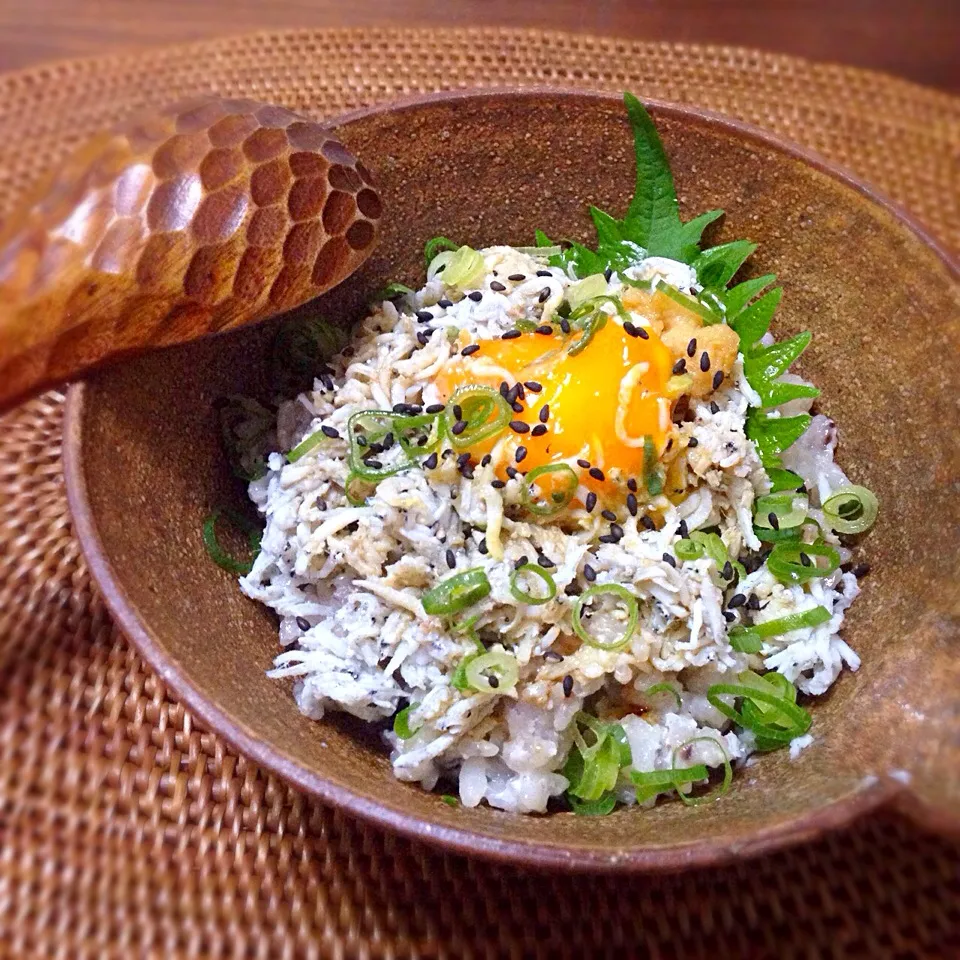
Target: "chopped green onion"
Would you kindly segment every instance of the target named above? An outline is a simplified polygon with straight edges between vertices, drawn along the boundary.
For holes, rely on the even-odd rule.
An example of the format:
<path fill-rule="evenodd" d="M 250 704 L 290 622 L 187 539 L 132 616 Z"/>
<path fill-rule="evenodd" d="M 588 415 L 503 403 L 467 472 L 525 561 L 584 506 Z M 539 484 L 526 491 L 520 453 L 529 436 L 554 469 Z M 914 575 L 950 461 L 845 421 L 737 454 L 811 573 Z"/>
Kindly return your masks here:
<path fill-rule="evenodd" d="M 353 506 L 363 506 L 367 498 L 375 491 L 375 485 L 365 478 L 354 472 L 349 472 L 345 480 L 344 491 L 348 502 Z"/>
<path fill-rule="evenodd" d="M 823 606 L 816 606 L 805 611 L 747 626 L 734 626 L 729 632 L 728 636 L 732 649 L 748 653 L 758 653 L 762 646 L 762 640 L 798 629 L 817 626 L 831 620 L 832 614 Z"/>
<path fill-rule="evenodd" d="M 422 725 L 412 728 L 409 723 L 409 714 L 419 706 L 419 702 L 414 702 L 405 707 L 396 714 L 393 724 L 393 732 L 402 740 L 406 740 L 410 739 L 421 729 Z"/>
<path fill-rule="evenodd" d="M 242 575 L 249 573 L 253 565 L 253 560 L 238 560 L 225 551 L 219 542 L 216 533 L 216 524 L 222 513 L 246 534 L 251 551 L 255 553 L 259 551 L 261 534 L 253 524 L 240 515 L 225 509 L 217 509 L 203 521 L 202 538 L 205 549 L 212 560 L 223 569 L 233 574 Z"/>
<path fill-rule="evenodd" d="M 424 593 L 422 597 L 422 605 L 425 612 L 430 615 L 445 615 L 458 612 L 470 606 L 489 595 L 491 586 L 486 574 L 482 568 L 476 567 L 448 578 Z"/>
<path fill-rule="evenodd" d="M 776 543 L 767 560 L 768 569 L 777 579 L 784 583 L 802 584 L 814 579 L 828 576 L 837 570 L 840 562 L 839 554 L 836 549 L 822 542 L 808 544 L 797 541 L 781 541 Z M 822 566 L 817 563 L 817 558 L 824 558 L 827 566 Z M 802 561 L 802 555 L 810 561 L 809 566 Z"/>
<path fill-rule="evenodd" d="M 659 467 L 657 452 L 653 439 L 650 435 L 645 435 L 643 446 L 643 474 L 645 486 L 652 497 L 661 493 L 663 488 L 663 477 Z"/>
<path fill-rule="evenodd" d="M 739 578 L 744 578 L 746 574 L 744 567 L 738 561 L 732 560 L 729 556 L 726 546 L 717 534 L 699 531 L 695 531 L 689 536 L 692 541 L 701 545 L 706 553 L 714 562 L 717 570 L 722 578 L 726 562 L 730 562 L 732 568 Z"/>
<path fill-rule="evenodd" d="M 631 780 L 636 788 L 636 798 L 638 803 L 642 803 L 660 793 L 675 789 L 680 793 L 679 788 L 685 784 L 709 778 L 709 771 L 705 764 L 697 764 L 687 768 L 673 768 L 661 770 L 645 771 L 632 770 L 629 775 Z"/>
<path fill-rule="evenodd" d="M 318 430 L 316 432 L 308 436 L 287 453 L 287 458 L 288 462 L 293 463 L 300 459 L 323 442 L 326 438 L 322 431 Z"/>
<path fill-rule="evenodd" d="M 611 793 L 604 794 L 596 801 L 586 801 L 580 800 L 568 791 L 566 799 L 575 815 L 588 816 L 605 816 L 612 812 L 616 805 L 616 797 Z"/>
<path fill-rule="evenodd" d="M 510 589 L 512 594 L 519 602 L 536 605 L 542 605 L 555 598 L 557 594 L 556 584 L 552 576 L 541 566 L 537 564 L 528 563 L 514 569 L 510 577 Z M 546 587 L 546 595 L 538 596 L 525 592 L 519 585 L 519 577 L 525 573 L 533 574 L 541 580 Z"/>
<path fill-rule="evenodd" d="M 449 794 L 445 794 L 440 797 L 441 801 L 449 806 L 453 807 L 457 807 L 459 804 L 457 797 Z"/>
<path fill-rule="evenodd" d="M 708 702 L 739 726 L 751 730 L 769 744 L 784 744 L 806 732 L 812 722 L 808 712 L 777 692 L 776 688 L 762 689 L 750 684 L 742 682 L 738 684 L 714 684 L 707 689 Z M 754 702 L 757 706 L 768 705 L 773 716 L 771 721 L 760 719 L 751 711 L 738 710 L 721 698 L 728 696 Z"/>
<path fill-rule="evenodd" d="M 459 663 L 451 677 L 450 684 L 456 689 L 460 691 L 465 691 L 471 688 L 467 679 L 466 672 L 467 666 L 475 659 L 482 655 L 480 652 L 468 655 Z"/>
<path fill-rule="evenodd" d="M 575 311 L 579 307 L 586 302 L 604 294 L 608 287 L 607 280 L 601 272 L 589 276 L 569 286 L 566 291 L 566 298 L 571 310 Z"/>
<path fill-rule="evenodd" d="M 474 445 L 503 431 L 513 417 L 512 409 L 500 393 L 492 388 L 479 385 L 465 385 L 456 390 L 446 404 L 444 413 L 447 437 L 451 447 L 460 450 Z M 452 431 L 457 419 L 453 415 L 453 407 L 460 407 L 462 418 L 466 423 L 466 428 L 458 435 Z"/>
<path fill-rule="evenodd" d="M 567 794 L 581 800 L 596 801 L 615 787 L 620 769 L 620 748 L 616 741 L 604 728 L 592 747 L 586 748 L 578 744 L 576 749 L 572 749 L 563 773 L 570 782 Z M 583 744 L 582 736 L 577 730 L 577 735 Z"/>
<path fill-rule="evenodd" d="M 528 511 L 539 516 L 550 516 L 560 511 L 571 501 L 579 485 L 579 480 L 575 471 L 566 463 L 544 464 L 526 473 L 521 491 L 521 502 Z M 533 499 L 532 489 L 540 478 L 546 476 L 560 480 L 561 490 L 553 489 L 548 496 L 543 498 L 543 502 Z"/>
<path fill-rule="evenodd" d="M 501 693 L 511 690 L 515 685 L 519 676 L 519 666 L 515 657 L 505 652 L 491 651 L 471 659 L 465 666 L 465 678 L 470 688 L 485 693 Z M 492 682 L 492 678 L 496 678 L 496 683 Z"/>
<path fill-rule="evenodd" d="M 787 492 L 768 494 L 757 499 L 755 506 L 756 514 L 754 518 L 754 525 L 761 528 L 771 528 L 776 530 L 797 527 L 802 525 L 807 516 L 808 501 L 807 497 Z M 776 524 L 770 518 L 771 513 L 775 516 Z"/>
<path fill-rule="evenodd" d="M 677 540 L 673 547 L 676 557 L 682 561 L 695 560 L 704 556 L 705 550 L 704 545 L 688 538 Z"/>
<path fill-rule="evenodd" d="M 706 325 L 714 325 L 722 321 L 722 317 L 699 300 L 682 292 L 668 283 L 658 283 L 655 289 L 703 319 Z"/>
<path fill-rule="evenodd" d="M 756 746 L 758 750 L 764 751 L 776 749 L 783 745 L 783 740 L 764 735 L 763 730 L 768 726 L 779 732 L 790 729 L 790 723 L 776 718 L 776 708 L 758 700 L 744 699 L 741 711 L 748 724 L 760 728 L 756 735 Z M 770 672 L 762 676 L 752 671 L 748 670 L 739 674 L 740 681 L 745 685 L 759 690 L 773 693 L 792 704 L 796 703 L 797 691 L 794 685 L 784 676 L 777 672 Z"/>
<path fill-rule="evenodd" d="M 675 699 L 678 707 L 682 707 L 682 702 L 680 694 L 672 685 L 665 681 L 661 681 L 641 691 L 644 695 L 650 697 L 660 693 L 670 693 Z"/>
<path fill-rule="evenodd" d="M 831 529 L 839 533 L 852 534 L 864 532 L 874 524 L 878 513 L 879 504 L 875 495 L 867 488 L 857 485 L 849 485 L 836 490 L 823 504 L 823 512 Z"/>
<path fill-rule="evenodd" d="M 348 419 L 347 432 L 350 445 L 349 464 L 352 472 L 362 479 L 375 482 L 415 466 L 418 460 L 426 456 L 436 448 L 440 437 L 438 416 L 425 414 L 412 416 L 391 411 L 373 410 L 355 413 Z M 402 455 L 399 459 L 392 453 L 390 462 L 385 463 L 380 453 L 371 457 L 370 445 L 392 438 L 391 448 L 395 445 Z M 371 458 L 382 465 L 372 467 L 369 462 Z M 388 454 L 390 450 L 384 450 L 382 454 Z"/>
<path fill-rule="evenodd" d="M 637 624 L 639 613 L 639 604 L 637 598 L 628 590 L 620 584 L 598 584 L 587 589 L 575 599 L 572 614 L 572 623 L 574 631 L 581 640 L 588 645 L 602 650 L 615 651 L 624 648 L 632 637 Z M 626 622 L 622 635 L 610 642 L 605 642 L 589 633 L 582 624 L 582 620 L 585 604 L 597 597 L 609 594 L 621 601 L 626 611 Z"/>
<path fill-rule="evenodd" d="M 372 302 L 374 303 L 392 300 L 404 295 L 413 294 L 414 292 L 410 287 L 398 282 L 393 282 L 379 290 L 373 295 Z"/>
<path fill-rule="evenodd" d="M 613 723 L 608 725 L 608 733 L 618 746 L 619 762 L 621 767 L 629 766 L 632 762 L 632 752 L 627 735 L 622 725 L 618 723 Z"/>
<path fill-rule="evenodd" d="M 424 250 L 424 255 L 427 266 L 431 263 L 442 250 L 454 251 L 458 249 L 459 245 L 445 236 L 437 236 L 427 241 Z"/>
<path fill-rule="evenodd" d="M 485 263 L 483 257 L 479 252 L 468 246 L 461 246 L 453 252 L 448 251 L 439 254 L 433 258 L 428 267 L 428 279 L 432 279 L 440 273 L 440 268 L 443 267 L 442 280 L 445 285 L 463 290 L 476 285 L 485 273 Z"/>
<path fill-rule="evenodd" d="M 716 746 L 723 758 L 724 771 L 723 780 L 719 789 L 701 797 L 695 798 L 688 797 L 684 792 L 678 790 L 682 802 L 689 806 L 697 806 L 707 803 L 711 803 L 723 796 L 729 791 L 733 774 L 732 766 L 726 750 L 723 745 L 718 739 L 707 736 L 700 736 L 686 741 L 674 749 L 671 763 L 676 766 L 678 752 L 688 745 L 700 742 L 708 742 Z"/>
<path fill-rule="evenodd" d="M 613 305 L 621 319 L 628 320 L 629 316 L 619 299 L 611 295 L 603 294 L 584 301 L 575 309 L 571 311 L 569 319 L 583 331 L 582 335 L 568 350 L 569 357 L 579 355 L 589 345 L 596 333 L 604 327 L 609 319 L 609 314 L 601 309 L 603 305 L 608 303 Z"/>

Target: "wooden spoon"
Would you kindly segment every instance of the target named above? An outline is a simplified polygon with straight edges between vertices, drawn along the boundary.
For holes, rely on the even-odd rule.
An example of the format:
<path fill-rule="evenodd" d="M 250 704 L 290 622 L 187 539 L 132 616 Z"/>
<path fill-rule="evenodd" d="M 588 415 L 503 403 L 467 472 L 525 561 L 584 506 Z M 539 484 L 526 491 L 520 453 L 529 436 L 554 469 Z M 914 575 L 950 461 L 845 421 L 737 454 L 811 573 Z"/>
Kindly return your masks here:
<path fill-rule="evenodd" d="M 0 233 L 0 410 L 109 359 L 242 326 L 295 307 L 338 284 L 366 259 L 376 242 L 382 206 L 369 172 L 321 125 L 284 108 L 253 101 L 207 97 L 139 117 L 86 143 L 9 218 Z"/>

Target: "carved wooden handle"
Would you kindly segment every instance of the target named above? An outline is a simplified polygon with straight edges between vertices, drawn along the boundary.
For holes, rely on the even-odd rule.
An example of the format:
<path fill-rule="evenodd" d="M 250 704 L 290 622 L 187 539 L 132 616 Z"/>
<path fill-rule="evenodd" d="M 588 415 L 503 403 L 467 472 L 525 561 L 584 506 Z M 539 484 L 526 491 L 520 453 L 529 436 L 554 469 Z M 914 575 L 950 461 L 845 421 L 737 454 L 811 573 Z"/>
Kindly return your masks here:
<path fill-rule="evenodd" d="M 84 144 L 0 230 L 0 409 L 111 358 L 246 325 L 296 306 L 335 286 L 362 263 L 377 241 L 381 202 L 368 171 L 321 125 L 283 108 L 253 101 L 204 98 L 135 119 Z"/>

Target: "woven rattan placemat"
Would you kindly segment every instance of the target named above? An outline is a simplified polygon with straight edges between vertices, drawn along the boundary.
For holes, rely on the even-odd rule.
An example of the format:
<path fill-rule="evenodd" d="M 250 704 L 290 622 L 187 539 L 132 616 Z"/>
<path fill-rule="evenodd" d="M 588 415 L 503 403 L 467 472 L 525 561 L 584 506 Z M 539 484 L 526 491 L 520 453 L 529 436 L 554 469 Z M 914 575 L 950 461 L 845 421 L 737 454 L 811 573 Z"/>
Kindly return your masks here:
<path fill-rule="evenodd" d="M 49 394 L 0 421 L 0 954 L 4 957 L 492 957 L 561 956 L 682 957 L 960 957 L 960 848 L 894 820 L 876 818 L 813 844 L 726 869 L 631 879 L 541 876 L 448 855 L 388 835 L 303 797 L 231 752 L 216 736 L 200 730 L 113 626 L 70 532 L 59 459 L 61 395 Z M 949 247 L 960 248 L 960 100 L 883 76 L 736 49 L 648 44 L 492 29 L 437 31 L 340 31 L 264 34 L 118 58 L 54 65 L 0 78 L 0 211 L 83 135 L 138 107 L 208 89 L 272 100 L 319 116 L 421 90 L 478 85 L 554 84 L 632 90 L 644 96 L 695 103 L 777 131 L 850 167 L 917 214 Z"/>

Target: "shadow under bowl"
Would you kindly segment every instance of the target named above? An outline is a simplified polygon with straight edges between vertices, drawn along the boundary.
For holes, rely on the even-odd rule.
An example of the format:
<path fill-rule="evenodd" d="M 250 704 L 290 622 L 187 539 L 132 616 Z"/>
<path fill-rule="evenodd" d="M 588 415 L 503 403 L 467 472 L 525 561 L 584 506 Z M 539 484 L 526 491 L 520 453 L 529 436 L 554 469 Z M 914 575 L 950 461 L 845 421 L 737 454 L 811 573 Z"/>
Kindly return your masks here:
<path fill-rule="evenodd" d="M 956 411 L 959 301 L 957 269 L 904 215 L 848 177 L 800 149 L 739 124 L 683 107 L 651 105 L 671 159 L 685 218 L 719 206 L 728 213 L 712 242 L 746 236 L 760 244 L 748 272 L 778 274 L 786 295 L 773 327 L 779 338 L 808 327 L 815 337 L 799 368 L 822 388 L 821 406 L 840 426 L 840 461 L 853 480 L 874 488 L 882 505 L 879 521 L 859 549 L 873 569 L 845 624 L 844 636 L 864 661 L 812 706 L 814 743 L 794 762 L 781 750 L 740 771 L 722 801 L 692 809 L 676 802 L 594 818 L 562 813 L 533 817 L 445 805 L 439 797 L 393 779 L 388 758 L 348 722 L 307 720 L 296 709 L 288 686 L 264 676 L 278 650 L 275 616 L 242 596 L 233 578 L 210 562 L 201 543 L 202 520 L 218 505 L 244 503 L 244 490 L 230 475 L 221 451 L 214 403 L 222 395 L 264 391 L 265 358 L 276 323 L 145 356 L 103 372 L 70 390 L 65 435 L 68 492 L 76 526 L 94 575 L 121 626 L 173 692 L 204 722 L 245 755 L 311 794 L 391 829 L 459 851 L 541 866 L 602 870 L 672 869 L 720 862 L 807 838 L 887 802 L 934 826 L 960 825 L 960 631 L 957 626 L 959 533 Z M 633 189 L 633 151 L 622 101 L 605 95 L 540 91 L 495 91 L 429 97 L 354 114 L 337 124 L 337 135 L 378 173 L 386 210 L 381 245 L 354 277 L 310 307 L 346 323 L 359 317 L 370 294 L 391 279 L 421 285 L 423 242 L 440 233 L 472 244 L 529 243 L 538 226 L 549 235 L 587 240 L 593 235 L 586 205 L 622 212 Z"/>

